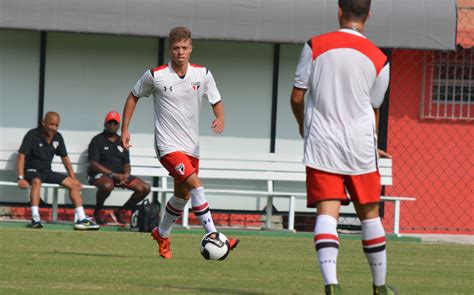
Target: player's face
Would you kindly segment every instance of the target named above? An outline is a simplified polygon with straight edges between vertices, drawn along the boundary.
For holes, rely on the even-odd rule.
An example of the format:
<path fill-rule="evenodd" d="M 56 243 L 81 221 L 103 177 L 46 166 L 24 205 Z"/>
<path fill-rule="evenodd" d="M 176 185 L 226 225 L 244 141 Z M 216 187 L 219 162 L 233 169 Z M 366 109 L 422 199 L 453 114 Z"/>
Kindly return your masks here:
<path fill-rule="evenodd" d="M 171 44 L 170 45 L 170 50 L 171 58 L 173 63 L 179 66 L 186 65 L 189 61 L 190 55 L 192 51 L 192 43 L 191 39 L 186 39 L 188 40 L 183 40 L 175 42 Z"/>
<path fill-rule="evenodd" d="M 118 123 L 114 120 L 110 120 L 104 124 L 105 128 L 106 131 L 109 132 L 116 133 L 120 125 L 119 123 Z"/>
<path fill-rule="evenodd" d="M 43 126 L 43 132 L 49 137 L 51 137 L 55 135 L 58 129 L 60 121 L 59 117 L 55 116 L 49 116 L 45 119 L 44 119 L 42 124 Z"/>

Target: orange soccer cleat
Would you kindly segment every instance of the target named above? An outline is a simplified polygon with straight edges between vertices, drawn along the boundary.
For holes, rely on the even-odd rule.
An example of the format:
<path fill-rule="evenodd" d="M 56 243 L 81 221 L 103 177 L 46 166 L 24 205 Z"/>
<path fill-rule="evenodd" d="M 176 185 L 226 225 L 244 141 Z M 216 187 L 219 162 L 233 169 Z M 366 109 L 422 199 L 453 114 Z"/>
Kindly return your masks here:
<path fill-rule="evenodd" d="M 153 239 L 158 243 L 160 256 L 166 259 L 168 259 L 172 258 L 172 253 L 170 247 L 171 242 L 169 238 L 164 238 L 160 236 L 158 229 L 158 227 L 155 227 L 152 231 L 151 236 L 152 234 Z"/>
<path fill-rule="evenodd" d="M 230 237 L 228 238 L 229 244 L 229 249 L 232 250 L 237 247 L 238 243 L 239 245 L 240 240 L 235 238 Z"/>

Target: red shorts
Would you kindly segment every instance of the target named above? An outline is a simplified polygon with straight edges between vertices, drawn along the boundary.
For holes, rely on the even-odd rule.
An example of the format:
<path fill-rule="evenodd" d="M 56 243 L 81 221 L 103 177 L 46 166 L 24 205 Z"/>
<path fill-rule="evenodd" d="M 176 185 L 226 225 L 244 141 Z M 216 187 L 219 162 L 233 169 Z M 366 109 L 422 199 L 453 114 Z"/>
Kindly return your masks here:
<path fill-rule="evenodd" d="M 198 174 L 199 168 L 199 159 L 181 152 L 172 152 L 160 158 L 161 163 L 178 184 L 184 182 L 188 177 L 194 173 Z"/>
<path fill-rule="evenodd" d="M 349 200 L 356 201 L 362 204 L 376 203 L 380 201 L 381 186 L 380 181 L 380 175 L 378 171 L 360 175 L 344 175 L 331 173 L 307 167 L 306 168 L 307 203 L 307 207 L 312 208 L 316 207 L 317 202 L 328 200 L 341 200 L 341 203 L 345 205 L 349 204 Z"/>

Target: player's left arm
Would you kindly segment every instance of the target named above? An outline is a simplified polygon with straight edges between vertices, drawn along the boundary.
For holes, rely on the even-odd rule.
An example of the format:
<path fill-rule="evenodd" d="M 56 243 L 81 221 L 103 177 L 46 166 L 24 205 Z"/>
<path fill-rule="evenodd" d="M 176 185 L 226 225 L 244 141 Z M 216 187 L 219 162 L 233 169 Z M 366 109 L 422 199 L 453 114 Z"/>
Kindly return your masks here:
<path fill-rule="evenodd" d="M 225 123 L 224 106 L 222 101 L 220 101 L 213 105 L 212 106 L 213 112 L 215 116 L 215 120 L 212 121 L 211 127 L 214 132 L 218 134 L 220 134 L 224 131 Z"/>
<path fill-rule="evenodd" d="M 212 74 L 207 68 L 206 71 L 204 81 L 204 89 L 203 96 L 208 98 L 208 102 L 212 105 L 212 109 L 215 117 L 211 125 L 211 129 L 217 134 L 221 134 L 224 131 L 225 123 L 224 106 L 219 92 Z"/>
<path fill-rule="evenodd" d="M 69 159 L 65 143 L 63 138 L 61 134 L 58 133 L 58 141 L 59 143 L 56 151 L 55 154 L 61 157 L 62 162 L 69 176 L 70 177 L 74 179 L 76 178 L 76 176 L 71 163 L 70 159 Z"/>
<path fill-rule="evenodd" d="M 374 110 L 375 115 L 376 133 L 377 135 L 379 130 L 380 107 L 382 104 L 389 84 L 390 76 L 390 66 L 387 62 L 378 75 L 370 93 L 371 97 L 371 104 Z M 391 158 L 391 155 L 385 151 L 378 149 L 378 153 L 379 157 Z"/>
<path fill-rule="evenodd" d="M 68 156 L 65 156 L 61 158 L 63 164 L 69 176 L 70 177 L 75 179 L 76 177 L 75 173 L 72 166 L 71 162 Z"/>

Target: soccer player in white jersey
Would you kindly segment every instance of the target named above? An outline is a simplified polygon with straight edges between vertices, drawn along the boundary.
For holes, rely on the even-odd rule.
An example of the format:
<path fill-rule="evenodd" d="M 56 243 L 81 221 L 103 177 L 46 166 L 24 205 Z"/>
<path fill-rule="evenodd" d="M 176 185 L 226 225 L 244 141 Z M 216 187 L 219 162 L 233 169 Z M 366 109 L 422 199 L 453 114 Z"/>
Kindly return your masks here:
<path fill-rule="evenodd" d="M 170 246 L 170 233 L 173 226 L 182 213 L 187 203 L 191 199 L 192 209 L 206 231 L 211 233 L 216 231 L 208 204 L 206 200 L 203 186 L 198 176 L 199 164 L 199 147 L 198 143 L 200 106 L 202 99 L 206 98 L 211 105 L 215 118 L 211 125 L 212 130 L 219 135 L 224 129 L 224 108 L 221 97 L 211 72 L 204 67 L 189 63 L 192 46 L 191 32 L 185 27 L 172 28 L 169 34 L 170 43 L 169 47 L 171 59 L 167 64 L 146 71 L 133 88 L 126 101 L 123 113 L 122 138 L 122 144 L 126 150 L 130 148 L 130 135 L 128 128 L 134 111 L 139 98 L 153 95 L 155 112 L 155 147 L 157 155 L 160 161 L 174 179 L 174 194 L 166 205 L 166 211 L 160 226 L 152 230 L 152 236 L 158 242 L 160 256 L 169 260 L 172 256 Z M 239 243 L 239 239 L 229 238 L 230 249 L 234 249 Z"/>
<path fill-rule="evenodd" d="M 317 207 L 317 213 L 314 237 L 317 259 L 324 281 L 326 294 L 342 294 L 335 271 L 339 245 L 337 230 L 338 219 L 341 203 L 348 203 L 347 192 L 350 196 L 362 225 L 362 246 L 371 269 L 374 294 L 395 294 L 396 290 L 385 285 L 386 269 L 385 233 L 379 215 L 380 189 L 380 177 L 377 165 L 377 153 L 381 156 L 391 156 L 377 149 L 377 135 L 378 109 L 382 104 L 389 80 L 389 65 L 386 56 L 363 35 L 364 27 L 370 11 L 370 0 L 338 0 L 339 7 L 338 11 L 340 30 L 313 37 L 304 45 L 297 67 L 291 98 L 291 106 L 298 125 L 300 134 L 304 139 L 304 162 L 306 166 L 307 207 Z M 304 95 L 308 90 L 309 93 L 305 107 Z"/>

